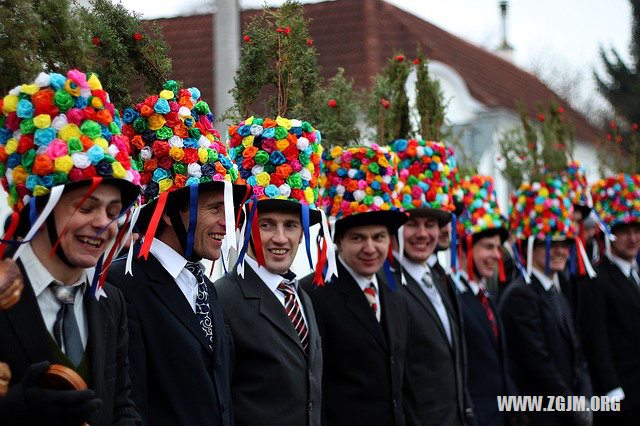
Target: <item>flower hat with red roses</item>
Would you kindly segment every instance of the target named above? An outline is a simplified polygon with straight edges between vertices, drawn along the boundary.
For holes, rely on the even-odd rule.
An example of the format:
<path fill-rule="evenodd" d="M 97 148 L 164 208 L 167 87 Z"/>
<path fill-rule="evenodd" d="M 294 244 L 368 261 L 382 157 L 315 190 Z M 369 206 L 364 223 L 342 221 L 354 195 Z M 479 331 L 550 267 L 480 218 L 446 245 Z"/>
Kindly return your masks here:
<path fill-rule="evenodd" d="M 175 81 L 171 80 L 164 84 L 162 91 L 157 95 L 147 97 L 143 102 L 125 110 L 123 114 L 123 133 L 130 137 L 134 162 L 140 170 L 140 183 L 142 187 L 142 204 L 146 206 L 140 214 L 140 223 L 145 234 L 139 256 L 147 256 L 162 213 L 166 209 L 186 257 L 191 260 L 193 253 L 193 233 L 195 226 L 189 226 L 189 234 L 180 220 L 178 212 L 181 203 L 188 200 L 190 208 L 190 223 L 197 221 L 197 198 L 199 192 L 206 188 L 224 190 L 227 231 L 224 244 L 227 249 L 235 246 L 235 224 L 234 205 L 240 204 L 250 194 L 250 188 L 238 181 L 238 169 L 228 156 L 225 145 L 220 142 L 219 134 L 213 127 L 213 115 L 207 103 L 201 99 L 198 88 L 181 89 Z"/>
<path fill-rule="evenodd" d="M 87 198 L 100 183 L 109 183 L 118 187 L 122 196 L 122 215 L 128 212 L 140 193 L 140 177 L 136 165 L 131 162 L 128 138 L 122 134 L 120 116 L 95 74 L 71 70 L 66 76 L 56 73 L 40 73 L 33 83 L 20 85 L 14 89 L 0 101 L 0 173 L 2 185 L 8 195 L 8 204 L 14 211 L 4 241 L 8 240 L 15 234 L 24 238 L 22 242 L 28 242 L 46 220 L 54 253 L 64 262 L 71 265 L 58 242 L 62 235 L 57 235 L 54 216 L 49 214 L 56 204 L 65 189 L 88 186 Z M 22 248 L 18 248 L 13 258 L 20 256 Z"/>

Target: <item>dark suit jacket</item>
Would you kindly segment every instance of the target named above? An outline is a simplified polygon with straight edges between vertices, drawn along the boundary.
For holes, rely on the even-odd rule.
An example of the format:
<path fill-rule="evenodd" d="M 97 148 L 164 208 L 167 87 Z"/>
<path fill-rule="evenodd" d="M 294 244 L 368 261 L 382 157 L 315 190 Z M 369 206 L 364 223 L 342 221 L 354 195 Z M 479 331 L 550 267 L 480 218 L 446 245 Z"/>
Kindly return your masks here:
<path fill-rule="evenodd" d="M 459 313 L 456 300 L 452 293 L 453 289 L 442 284 L 443 277 L 437 269 L 432 268 L 435 286 L 440 293 L 448 313 L 452 334 L 452 346 L 448 340 L 443 325 L 429 298 L 411 276 L 405 273 L 407 284 L 398 290 L 407 303 L 408 317 L 410 324 L 410 350 L 407 362 L 407 373 L 413 398 L 405 403 L 412 405 L 419 425 L 439 425 L 443 426 L 464 424 L 465 396 L 464 369 L 464 352 Z M 401 282 L 399 268 L 395 275 L 397 284 Z"/>
<path fill-rule="evenodd" d="M 405 304 L 397 292 L 390 291 L 386 280 L 378 273 L 378 279 L 381 310 L 381 323 L 377 321 L 364 293 L 341 262 L 337 262 L 339 276 L 324 286 L 315 286 L 310 275 L 303 280 L 303 286 L 311 297 L 323 343 L 324 368 L 323 385 L 323 424 L 332 426 L 347 425 L 404 425 L 403 394 L 408 327 Z"/>
<path fill-rule="evenodd" d="M 496 397 L 500 395 L 513 395 L 517 394 L 509 373 L 503 325 L 493 301 L 489 299 L 498 327 L 498 338 L 496 339 L 491 323 L 481 301 L 473 292 L 465 279 L 461 277 L 461 280 L 467 290 L 458 295 L 464 322 L 464 332 L 467 360 L 467 385 L 473 404 L 475 418 L 478 426 L 499 425 L 504 425 L 506 420 L 505 414 L 499 412 Z"/>
<path fill-rule="evenodd" d="M 584 395 L 588 397 L 592 394 L 591 385 L 582 353 L 573 327 L 572 316 L 564 296 L 560 297 L 562 308 L 564 312 L 564 321 L 559 320 L 549 295 L 537 278 L 533 275 L 531 284 L 526 284 L 522 278 L 509 285 L 500 302 L 499 311 L 503 322 L 512 375 L 515 384 L 522 395 L 551 395 L 555 396 Z M 571 413 L 552 412 L 554 413 L 530 413 L 531 425 L 557 425 L 572 424 Z"/>
<path fill-rule="evenodd" d="M 232 392 L 235 410 L 235 425 L 319 426 L 321 414 L 321 389 L 322 363 L 321 342 L 311 301 L 305 292 L 298 285 L 298 296 L 301 302 L 307 322 L 309 340 L 308 357 L 304 352 L 298 335 L 283 306 L 250 266 L 245 264 L 244 278 L 240 277 L 235 269 L 227 276 L 220 279 L 215 283 L 226 318 L 230 328 L 232 355 Z"/>
<path fill-rule="evenodd" d="M 233 425 L 231 407 L 229 369 L 229 344 L 223 317 L 215 289 L 207 278 L 207 281 L 214 339 L 212 353 L 196 316 L 184 295 L 171 276 L 151 253 L 147 260 L 134 258 L 132 268 L 133 276 L 125 274 L 125 260 L 114 262 L 109 270 L 108 280 L 121 289 L 126 300 L 129 324 L 129 354 L 133 387 L 132 395 L 139 407 L 146 425 Z"/>
<path fill-rule="evenodd" d="M 88 421 L 93 426 L 120 425 L 134 425 L 141 424 L 140 416 L 130 396 L 131 386 L 127 356 L 127 320 L 124 300 L 120 292 L 108 283 L 103 287 L 107 297 L 96 300 L 94 296 L 85 295 L 84 303 L 87 316 L 88 336 L 86 351 L 88 351 L 90 367 L 90 379 L 88 385 L 103 402 L 103 406 Z M 18 261 L 24 281 L 24 289 L 20 301 L 13 307 L 0 313 L 0 360 L 9 364 L 12 373 L 11 386 L 21 381 L 31 364 L 46 361 L 54 362 L 50 333 L 47 330 L 38 306 L 36 296 L 20 261 Z M 25 404 L 20 395 L 20 402 L 10 400 L 11 393 L 0 399 L 0 418 L 3 425 L 23 425 L 27 424 L 25 419 L 15 417 L 20 412 L 13 403 Z"/>
<path fill-rule="evenodd" d="M 585 285 L 581 301 L 578 321 L 583 339 L 585 352 L 592 378 L 595 393 L 601 396 L 618 387 L 622 387 L 625 393 L 625 398 L 622 403 L 623 409 L 635 409 L 640 415 L 640 290 L 637 285 L 627 278 L 622 272 L 608 257 L 604 257 L 596 269 L 597 277 Z M 634 425 L 640 423 L 640 419 L 636 417 Z"/>

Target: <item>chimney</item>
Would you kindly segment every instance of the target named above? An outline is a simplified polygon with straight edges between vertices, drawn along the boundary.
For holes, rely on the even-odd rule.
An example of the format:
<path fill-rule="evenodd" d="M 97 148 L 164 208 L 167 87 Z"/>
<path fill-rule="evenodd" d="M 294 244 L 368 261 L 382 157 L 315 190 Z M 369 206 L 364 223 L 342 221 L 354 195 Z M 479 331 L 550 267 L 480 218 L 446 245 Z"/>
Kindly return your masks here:
<path fill-rule="evenodd" d="M 497 48 L 495 52 L 499 56 L 508 61 L 513 62 L 513 53 L 514 49 L 508 41 L 507 36 L 507 20 L 508 4 L 508 0 L 501 0 L 499 3 L 499 7 L 500 11 L 502 28 L 502 39 L 501 43 Z"/>

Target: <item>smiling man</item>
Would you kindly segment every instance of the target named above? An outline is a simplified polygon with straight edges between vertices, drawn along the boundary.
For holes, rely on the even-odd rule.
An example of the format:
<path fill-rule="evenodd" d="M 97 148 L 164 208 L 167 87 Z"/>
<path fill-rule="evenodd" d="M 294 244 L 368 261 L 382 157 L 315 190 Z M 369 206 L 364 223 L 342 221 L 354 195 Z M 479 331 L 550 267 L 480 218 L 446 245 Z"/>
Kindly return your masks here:
<path fill-rule="evenodd" d="M 14 239 L 24 241 L 15 252 L 25 285 L 21 298 L 12 308 L 0 312 L 0 359 L 10 365 L 12 376 L 8 393 L 0 399 L 0 422 L 4 425 L 79 425 L 85 422 L 99 426 L 140 424 L 140 416 L 130 396 L 131 388 L 127 356 L 127 320 L 124 300 L 119 290 L 105 282 L 98 299 L 91 291 L 90 270 L 97 265 L 117 233 L 117 219 L 140 195 L 139 178 L 128 156 L 128 140 L 120 135 L 119 117 L 96 76 L 73 70 L 66 75 L 40 73 L 35 83 L 18 86 L 18 92 L 5 96 L 0 128 L 0 137 L 5 155 L 2 161 L 2 184 L 9 196 L 9 206 L 20 216 Z M 61 365 L 76 372 L 88 386 L 88 390 L 53 390 L 43 388 L 43 375 L 50 363 Z M 29 241 L 25 241 L 33 220 L 46 213 L 46 218 Z M 64 101 L 67 117 L 53 98 Z M 109 153 L 113 162 L 101 161 Z M 109 127 L 95 121 L 100 113 L 100 123 L 111 123 Z M 74 117 L 75 124 L 67 123 L 70 116 Z M 89 160 L 90 153 L 94 154 L 95 163 Z"/>
<path fill-rule="evenodd" d="M 395 141 L 392 148 L 399 159 L 399 183 L 402 205 L 410 218 L 400 231 L 404 240 L 404 249 L 401 257 L 399 243 L 395 247 L 396 282 L 406 281 L 400 292 L 408 305 L 408 318 L 411 324 L 410 351 L 407 362 L 408 376 L 414 396 L 410 402 L 415 408 L 415 414 L 420 425 L 462 425 L 471 421 L 472 411 L 465 390 L 464 367 L 465 358 L 457 300 L 435 255 L 438 239 L 444 234 L 442 230 L 450 223 L 454 209 L 452 190 L 454 175 L 446 146 L 438 142 L 419 140 Z"/>
<path fill-rule="evenodd" d="M 205 275 L 201 259 L 216 260 L 220 258 L 222 241 L 226 233 L 235 231 L 234 203 L 239 204 L 247 192 L 246 186 L 233 184 L 238 174 L 211 124 L 213 117 L 206 103 L 199 99 L 199 92 L 196 88 L 180 89 L 174 81 L 168 81 L 159 96 L 152 96 L 124 113 L 125 131 L 135 133 L 132 137 L 134 158 L 142 174 L 144 208 L 137 223 L 144 236 L 144 242 L 134 246 L 130 272 L 124 258 L 110 268 L 108 277 L 123 293 L 127 302 L 130 334 L 129 353 L 134 397 L 146 425 L 233 425 L 230 385 L 230 351 L 223 315 L 214 286 Z"/>
<path fill-rule="evenodd" d="M 599 413 L 595 416 L 598 424 L 615 425 L 636 425 L 640 423 L 640 335 L 640 277 L 637 258 L 640 251 L 640 209 L 637 202 L 640 197 L 640 176 L 621 174 L 598 182 L 592 188 L 595 211 L 616 238 L 610 242 L 610 250 L 596 267 L 597 277 L 585 286 L 578 317 L 586 355 L 596 394 L 616 396 L 622 400 L 620 413 Z"/>
<path fill-rule="evenodd" d="M 215 283 L 229 327 L 232 353 L 232 391 L 235 425 L 320 426 L 321 407 L 322 357 L 320 338 L 313 307 L 309 298 L 290 269 L 304 235 L 309 226 L 320 222 L 320 213 L 316 208 L 320 153 L 320 135 L 306 122 L 279 118 L 277 121 L 253 118 L 230 128 L 232 156 L 240 169 L 240 175 L 252 186 L 257 197 L 257 215 L 247 227 L 252 236 L 243 263 Z M 270 149 L 268 139 L 277 135 L 278 141 L 271 146 L 284 146 L 289 159 L 286 164 L 282 151 Z"/>
<path fill-rule="evenodd" d="M 502 260 L 502 245 L 508 236 L 508 231 L 498 207 L 492 178 L 485 176 L 475 176 L 460 183 L 464 191 L 463 202 L 467 207 L 460 217 L 458 229 L 462 248 L 459 273 L 451 276 L 459 291 L 458 297 L 463 318 L 467 360 L 467 387 L 473 404 L 475 420 L 478 426 L 503 426 L 507 424 L 507 414 L 498 411 L 497 397 L 501 395 L 516 395 L 517 393 L 510 377 L 503 326 L 495 305 L 487 289 L 487 281 L 492 278 Z"/>
<path fill-rule="evenodd" d="M 572 314 L 568 303 L 561 291 L 561 274 L 569 258 L 570 240 L 574 238 L 572 219 L 573 206 L 567 195 L 567 187 L 560 181 L 549 178 L 544 182 L 524 183 L 512 196 L 512 206 L 510 221 L 514 239 L 523 241 L 523 258 L 527 259 L 527 272 L 508 287 L 501 299 L 499 313 L 503 321 L 512 377 L 521 395 L 526 396 L 540 395 L 549 396 L 591 396 L 591 383 L 572 320 Z M 572 411 L 568 412 L 528 412 L 530 425 L 591 425 L 591 412 Z M 543 406 L 549 402 L 545 399 Z"/>
<path fill-rule="evenodd" d="M 339 251 L 338 276 L 322 287 L 313 285 L 309 276 L 303 283 L 312 299 L 323 344 L 324 365 L 323 388 L 323 425 L 404 425 L 407 419 L 403 410 L 406 383 L 404 379 L 408 332 L 406 307 L 397 290 L 392 290 L 384 275 L 379 272 L 389 253 L 390 237 L 407 219 L 400 209 L 396 191 L 397 185 L 396 169 L 393 159 L 387 151 L 374 145 L 369 147 L 334 148 L 324 154 L 324 173 L 320 180 L 324 186 L 323 206 L 335 223 L 335 240 Z"/>

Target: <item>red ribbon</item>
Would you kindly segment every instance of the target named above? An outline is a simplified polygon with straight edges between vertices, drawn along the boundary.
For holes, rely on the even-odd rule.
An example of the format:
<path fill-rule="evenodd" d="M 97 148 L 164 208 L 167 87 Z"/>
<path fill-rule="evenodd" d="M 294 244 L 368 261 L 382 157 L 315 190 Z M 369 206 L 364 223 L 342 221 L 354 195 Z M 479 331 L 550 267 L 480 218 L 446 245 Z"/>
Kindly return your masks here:
<path fill-rule="evenodd" d="M 518 250 L 518 254 L 520 258 L 520 264 L 526 267 L 526 264 L 523 256 L 522 247 L 522 240 L 518 239 L 516 245 L 517 243 Z"/>
<path fill-rule="evenodd" d="M 66 232 L 71 219 L 73 216 L 82 205 L 91 195 L 99 185 L 102 181 L 102 177 L 92 176 L 92 182 L 90 188 L 82 199 L 77 205 L 73 212 L 69 217 L 62 231 L 59 235 L 57 240 L 54 244 L 49 256 L 54 256 L 56 249 L 60 242 L 62 237 Z M 53 212 L 49 213 L 53 215 Z"/>
<path fill-rule="evenodd" d="M 390 240 L 388 248 L 387 258 L 392 266 L 393 265 L 394 265 L 393 253 L 392 252 L 393 248 L 392 241 Z"/>
<path fill-rule="evenodd" d="M 499 281 L 504 283 L 505 281 L 506 283 L 506 275 L 504 266 L 503 253 L 501 249 L 500 251 L 500 256 L 498 264 L 499 276 Z"/>
<path fill-rule="evenodd" d="M 251 186 L 247 185 L 246 186 L 246 191 L 242 201 L 237 215 L 236 222 L 236 228 L 238 228 L 242 212 L 242 208 L 247 200 L 250 193 Z"/>
<path fill-rule="evenodd" d="M 322 275 L 326 261 L 327 240 L 323 237 L 323 242 L 316 268 L 313 281 L 317 286 L 325 286 L 324 280 Z"/>
<path fill-rule="evenodd" d="M 146 233 L 145 234 L 144 239 L 138 258 L 143 257 L 147 261 L 150 250 L 151 245 L 164 210 L 169 192 L 162 192 L 159 197 Z"/>
<path fill-rule="evenodd" d="M 251 226 L 252 228 L 251 232 L 254 241 L 254 245 L 256 260 L 259 266 L 265 266 L 266 262 L 265 261 L 262 245 L 261 237 L 259 228 L 258 207 L 256 209 Z"/>
<path fill-rule="evenodd" d="M 126 215 L 126 219 L 123 225 L 119 231 L 113 247 L 108 255 L 101 272 L 101 276 L 97 287 L 98 289 L 103 287 L 107 274 L 108 269 L 113 258 L 117 251 L 121 241 L 128 227 L 128 223 L 130 215 L 130 211 L 127 211 Z"/>
<path fill-rule="evenodd" d="M 11 239 L 14 233 L 17 228 L 19 221 L 19 213 L 14 211 L 11 215 L 11 221 L 8 229 L 4 235 L 2 240 L 8 241 Z M 6 248 L 8 243 L 4 241 L 0 246 L 0 259 L 2 259 Z"/>
<path fill-rule="evenodd" d="M 584 247 L 586 247 L 586 242 L 584 225 L 583 221 L 580 221 L 579 226 L 580 240 L 581 238 Z"/>
<path fill-rule="evenodd" d="M 578 242 L 576 237 L 576 249 L 579 267 L 579 273 L 580 275 L 584 275 L 586 274 L 586 270 L 584 262 L 582 256 L 582 254 L 578 246 Z"/>
<path fill-rule="evenodd" d="M 467 271 L 469 279 L 469 281 L 473 281 L 473 268 L 472 247 L 472 235 L 470 234 L 466 236 L 467 252 Z"/>

